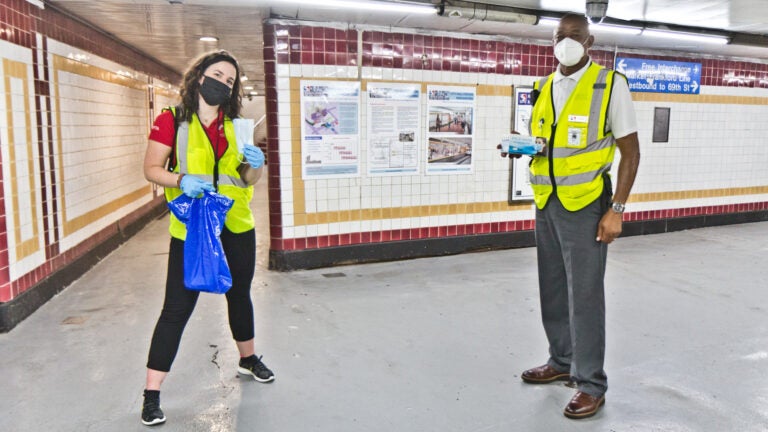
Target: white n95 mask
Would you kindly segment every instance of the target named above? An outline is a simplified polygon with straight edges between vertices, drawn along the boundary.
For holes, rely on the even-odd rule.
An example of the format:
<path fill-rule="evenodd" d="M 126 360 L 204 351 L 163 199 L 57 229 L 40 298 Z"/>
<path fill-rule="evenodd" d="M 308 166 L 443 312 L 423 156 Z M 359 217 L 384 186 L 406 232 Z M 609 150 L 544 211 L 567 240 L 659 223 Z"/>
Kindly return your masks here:
<path fill-rule="evenodd" d="M 575 40 L 570 38 L 565 38 L 557 43 L 554 48 L 554 54 L 559 63 L 567 67 L 575 65 L 579 62 L 584 55 L 585 50 L 583 45 Z"/>

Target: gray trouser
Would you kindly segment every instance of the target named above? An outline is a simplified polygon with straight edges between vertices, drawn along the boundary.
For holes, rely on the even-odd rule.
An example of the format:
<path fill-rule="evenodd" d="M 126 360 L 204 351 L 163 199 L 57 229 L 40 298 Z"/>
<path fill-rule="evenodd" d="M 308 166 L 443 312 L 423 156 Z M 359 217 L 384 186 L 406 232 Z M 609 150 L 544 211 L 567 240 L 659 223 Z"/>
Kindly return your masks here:
<path fill-rule="evenodd" d="M 543 324 L 549 343 L 550 358 L 548 364 L 556 370 L 564 372 L 569 371 L 578 384 L 578 389 L 597 398 L 607 391 L 607 378 L 603 368 L 605 353 L 605 315 L 604 278 L 607 253 L 607 244 L 596 241 L 597 229 L 603 210 L 600 197 L 582 210 L 571 212 L 565 209 L 557 197 L 553 194 L 544 210 L 536 210 L 536 220 L 535 233 L 537 249 L 540 296 Z"/>

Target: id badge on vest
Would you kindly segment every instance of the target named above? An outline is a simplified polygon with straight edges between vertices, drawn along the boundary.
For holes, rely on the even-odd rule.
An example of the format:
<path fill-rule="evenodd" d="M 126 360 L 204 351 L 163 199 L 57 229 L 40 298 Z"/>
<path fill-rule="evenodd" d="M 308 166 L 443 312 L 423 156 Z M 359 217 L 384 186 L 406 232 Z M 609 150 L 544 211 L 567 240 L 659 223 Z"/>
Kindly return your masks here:
<path fill-rule="evenodd" d="M 577 123 L 575 124 L 581 123 L 585 125 L 588 123 L 588 116 L 569 115 L 568 119 L 569 123 L 567 139 L 567 147 L 585 147 L 586 143 L 584 133 L 586 132 L 585 127 L 570 126 L 572 124 Z"/>
<path fill-rule="evenodd" d="M 577 128 L 569 127 L 568 130 L 568 134 L 567 147 L 580 147 L 582 138 L 582 128 Z"/>

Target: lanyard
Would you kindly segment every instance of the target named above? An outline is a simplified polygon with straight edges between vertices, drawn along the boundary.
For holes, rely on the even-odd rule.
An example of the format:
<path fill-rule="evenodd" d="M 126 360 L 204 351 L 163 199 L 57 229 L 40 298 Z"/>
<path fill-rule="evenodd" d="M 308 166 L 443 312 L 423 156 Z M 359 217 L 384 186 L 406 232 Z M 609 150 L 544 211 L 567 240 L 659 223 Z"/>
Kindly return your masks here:
<path fill-rule="evenodd" d="M 206 129 L 202 122 L 199 122 L 204 134 L 208 139 L 214 152 L 214 161 L 215 161 L 213 169 L 213 184 L 214 188 L 218 191 L 219 170 L 219 162 L 220 158 L 219 153 L 220 137 L 220 133 L 219 129 L 223 127 L 223 122 L 220 122 L 221 117 L 221 113 L 219 112 L 215 121 L 215 137 L 216 135 L 215 145 L 208 134 Z"/>

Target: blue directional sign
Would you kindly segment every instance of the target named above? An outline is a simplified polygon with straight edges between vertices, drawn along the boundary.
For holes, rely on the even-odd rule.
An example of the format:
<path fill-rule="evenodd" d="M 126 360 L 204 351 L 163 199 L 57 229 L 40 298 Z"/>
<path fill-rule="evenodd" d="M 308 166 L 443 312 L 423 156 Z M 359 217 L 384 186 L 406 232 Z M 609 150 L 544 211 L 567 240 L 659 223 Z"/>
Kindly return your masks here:
<path fill-rule="evenodd" d="M 616 57 L 615 64 L 615 70 L 627 76 L 630 91 L 639 92 L 674 93 L 691 94 L 699 94 L 701 73 L 701 63 L 678 62 L 649 59 Z"/>

